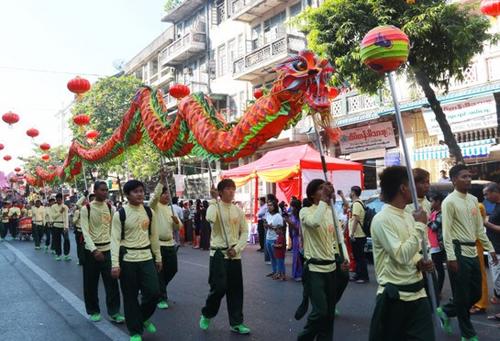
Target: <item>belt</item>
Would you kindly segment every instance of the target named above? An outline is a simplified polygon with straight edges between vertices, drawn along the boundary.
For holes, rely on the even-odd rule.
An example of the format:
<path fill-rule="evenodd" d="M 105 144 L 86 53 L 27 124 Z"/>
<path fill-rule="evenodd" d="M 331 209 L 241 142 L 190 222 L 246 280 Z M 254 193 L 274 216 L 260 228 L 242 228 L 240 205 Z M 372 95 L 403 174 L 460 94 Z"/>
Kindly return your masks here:
<path fill-rule="evenodd" d="M 454 246 L 455 255 L 458 257 L 462 255 L 462 246 L 472 247 L 476 247 L 476 243 L 471 241 L 460 241 L 456 239 L 455 238 L 452 242 Z"/>
<path fill-rule="evenodd" d="M 128 250 L 147 250 L 151 248 L 151 244 L 148 245 L 143 247 L 129 247 L 121 246 Z M 97 245 L 96 243 L 95 245 Z"/>
<path fill-rule="evenodd" d="M 95 246 L 103 246 L 108 245 L 111 243 L 109 242 L 105 242 L 103 243 L 94 243 Z"/>
<path fill-rule="evenodd" d="M 228 247 L 219 248 L 215 247 L 211 247 L 210 249 L 214 251 L 223 251 L 228 250 Z"/>

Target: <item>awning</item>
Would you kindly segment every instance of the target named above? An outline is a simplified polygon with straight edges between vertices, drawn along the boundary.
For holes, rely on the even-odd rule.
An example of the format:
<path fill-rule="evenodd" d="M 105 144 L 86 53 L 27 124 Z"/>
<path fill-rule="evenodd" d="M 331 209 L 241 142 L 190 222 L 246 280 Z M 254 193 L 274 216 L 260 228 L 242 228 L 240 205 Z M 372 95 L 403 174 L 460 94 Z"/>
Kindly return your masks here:
<path fill-rule="evenodd" d="M 470 158 L 485 157 L 489 155 L 491 146 L 496 143 L 495 139 L 485 139 L 481 140 L 463 143 L 459 143 L 464 158 Z M 413 154 L 413 160 L 417 161 L 439 159 L 444 159 L 450 157 L 448 146 L 444 145 L 439 145 L 437 146 L 433 146 L 416 149 Z"/>

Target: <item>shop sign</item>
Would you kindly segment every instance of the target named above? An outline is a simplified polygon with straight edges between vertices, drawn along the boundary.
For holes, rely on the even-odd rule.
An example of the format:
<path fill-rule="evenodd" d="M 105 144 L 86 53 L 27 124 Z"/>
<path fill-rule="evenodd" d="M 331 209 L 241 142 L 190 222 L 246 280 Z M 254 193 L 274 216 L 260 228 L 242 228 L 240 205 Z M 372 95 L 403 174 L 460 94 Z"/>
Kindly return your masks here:
<path fill-rule="evenodd" d="M 401 154 L 399 150 L 400 149 L 392 149 L 386 151 L 384 159 L 384 163 L 385 167 L 396 166 L 400 166 L 401 164 Z"/>
<path fill-rule="evenodd" d="M 497 120 L 496 103 L 493 96 L 487 96 L 489 97 L 478 98 L 456 103 L 442 105 L 443 110 L 453 133 L 488 128 L 497 127 Z M 442 132 L 436 119 L 434 112 L 430 109 L 423 109 L 423 115 L 429 136 L 442 135 Z"/>
<path fill-rule="evenodd" d="M 395 147 L 396 143 L 394 134 L 394 130 L 391 122 L 382 122 L 352 129 L 343 130 L 340 137 L 340 146 L 342 154 L 347 154 L 375 149 Z"/>

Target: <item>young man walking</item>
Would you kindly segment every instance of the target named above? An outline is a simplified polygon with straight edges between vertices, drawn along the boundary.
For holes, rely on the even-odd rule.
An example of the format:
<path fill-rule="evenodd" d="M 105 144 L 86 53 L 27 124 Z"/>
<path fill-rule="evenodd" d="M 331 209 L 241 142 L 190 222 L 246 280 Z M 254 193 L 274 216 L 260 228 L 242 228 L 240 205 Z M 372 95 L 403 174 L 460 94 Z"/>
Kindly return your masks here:
<path fill-rule="evenodd" d="M 12 238 L 15 239 L 17 236 L 18 232 L 19 218 L 21 218 L 21 210 L 18 206 L 18 202 L 14 200 L 14 204 L 10 207 L 8 212 L 9 224 L 9 231 Z"/>
<path fill-rule="evenodd" d="M 90 317 L 90 321 L 97 322 L 101 320 L 100 310 L 98 296 L 98 288 L 99 278 L 102 277 L 106 294 L 106 303 L 108 315 L 113 322 L 120 323 L 124 323 L 124 317 L 119 313 L 120 307 L 120 295 L 118 281 L 111 277 L 111 232 L 112 208 L 106 201 L 108 197 L 108 189 L 107 184 L 103 181 L 96 181 L 94 185 L 95 200 L 85 205 L 81 208 L 80 221 L 85 246 L 84 253 L 83 269 L 84 297 L 86 310 Z"/>
<path fill-rule="evenodd" d="M 85 244 L 81 226 L 81 212 L 82 206 L 88 202 L 87 195 L 87 191 L 75 204 L 75 206 L 72 217 L 72 221 L 74 229 L 75 238 L 75 242 L 77 250 L 78 265 L 82 266 L 84 262 L 84 254 Z"/>
<path fill-rule="evenodd" d="M 152 333 L 156 333 L 156 327 L 149 320 L 156 308 L 160 295 L 158 280 L 158 273 L 162 268 L 162 259 L 159 244 L 157 224 L 158 224 L 155 214 L 149 207 L 144 206 L 144 184 L 137 180 L 130 180 L 124 185 L 123 190 L 129 203 L 115 213 L 112 221 L 111 242 L 112 278 L 119 278 L 124 303 L 125 321 L 130 334 L 130 341 L 140 341 L 144 330 Z M 138 301 L 139 291 L 141 295 L 141 305 Z"/>
<path fill-rule="evenodd" d="M 181 228 L 181 223 L 180 219 L 176 214 L 172 206 L 169 205 L 170 197 L 166 183 L 166 174 L 162 171 L 160 175 L 160 182 L 156 187 L 150 201 L 150 207 L 154 210 L 158 223 L 158 230 L 160 249 L 162 257 L 162 270 L 159 274 L 159 283 L 161 295 L 161 299 L 157 306 L 160 309 L 168 309 L 168 296 L 167 289 L 168 285 L 178 271 L 177 252 L 173 235 L 173 231 Z"/>
<path fill-rule="evenodd" d="M 51 213 L 51 208 L 55 203 L 55 199 L 51 197 L 45 207 L 45 213 L 46 211 L 45 220 L 44 232 L 45 238 L 45 244 L 44 249 L 45 253 L 48 253 L 50 248 L 50 254 L 55 254 L 54 233 L 53 231 L 54 229 L 52 225 L 51 216 L 50 211 Z"/>
<path fill-rule="evenodd" d="M 64 251 L 64 261 L 70 261 L 71 257 L 69 256 L 70 248 L 70 244 L 68 235 L 69 225 L 69 209 L 63 202 L 63 197 L 61 192 L 56 195 L 56 203 L 50 207 L 49 215 L 53 230 L 53 242 L 56 256 L 55 257 L 55 261 L 60 261 L 62 253 L 61 246 L 62 239 L 64 236 L 64 241 L 63 245 Z"/>
<path fill-rule="evenodd" d="M 431 260 L 424 261 L 420 253 L 422 240 L 426 238 L 427 230 L 427 214 L 421 208 L 412 215 L 404 211 L 407 204 L 412 203 L 412 199 L 406 167 L 395 166 L 386 168 L 380 175 L 381 194 L 386 205 L 373 219 L 371 230 L 375 271 L 378 284 L 376 303 L 371 322 L 369 341 L 389 341 L 410 340 L 431 341 L 435 339 L 430 305 L 424 286 L 422 272 L 433 271 L 433 264 Z"/>
<path fill-rule="evenodd" d="M 442 202 L 443 238 L 448 260 L 448 270 L 453 296 L 453 301 L 437 309 L 438 316 L 442 319 L 443 328 L 446 332 L 451 333 L 449 322 L 449 317 L 457 317 L 461 333 L 462 340 L 478 340 L 475 330 L 471 322 L 469 309 L 481 298 L 481 289 L 482 281 L 476 245 L 476 240 L 480 241 L 485 250 L 489 251 L 493 264 L 497 266 L 498 260 L 491 243 L 486 234 L 483 220 L 476 197 L 468 193 L 471 185 L 471 174 L 465 165 L 460 164 L 452 167 L 449 173 L 455 190 Z"/>
<path fill-rule="evenodd" d="M 212 199 L 205 218 L 212 224 L 209 276 L 210 291 L 203 309 L 199 324 L 202 330 L 208 330 L 211 319 L 217 315 L 222 298 L 226 296 L 230 327 L 231 331 L 240 334 L 250 334 L 250 329 L 243 322 L 243 286 L 241 253 L 246 246 L 248 233 L 248 227 L 244 212 L 238 207 L 232 204 L 236 189 L 234 181 L 230 179 L 224 179 L 217 185 L 217 189 L 212 188 L 211 193 Z M 221 200 L 217 201 L 219 195 Z"/>
<path fill-rule="evenodd" d="M 351 189 L 350 196 L 352 204 L 350 212 L 349 227 L 350 239 L 353 251 L 353 253 L 356 265 L 356 273 L 353 279 L 359 284 L 363 284 L 369 281 L 367 262 L 365 254 L 365 248 L 367 237 L 363 229 L 363 225 L 365 220 L 365 207 L 360 198 L 362 192 L 360 186 L 353 186 Z"/>
<path fill-rule="evenodd" d="M 35 206 L 31 208 L 32 212 L 32 229 L 35 246 L 35 250 L 40 250 L 40 246 L 41 238 L 43 234 L 43 230 L 46 222 L 45 218 L 46 214 L 45 209 L 41 204 L 41 200 L 36 200 Z"/>

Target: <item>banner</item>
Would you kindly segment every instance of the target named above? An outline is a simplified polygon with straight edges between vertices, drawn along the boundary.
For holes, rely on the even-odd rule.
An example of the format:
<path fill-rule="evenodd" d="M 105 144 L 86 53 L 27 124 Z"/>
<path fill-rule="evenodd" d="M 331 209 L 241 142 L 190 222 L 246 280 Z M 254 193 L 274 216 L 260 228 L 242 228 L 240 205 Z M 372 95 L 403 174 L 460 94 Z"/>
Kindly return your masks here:
<path fill-rule="evenodd" d="M 181 174 L 173 174 L 174 180 L 175 182 L 176 196 L 181 197 L 183 194 L 185 190 L 185 180 L 186 176 Z"/>
<path fill-rule="evenodd" d="M 348 154 L 356 152 L 365 151 L 374 149 L 394 147 L 397 145 L 396 144 L 392 122 L 382 122 L 352 129 L 342 130 L 340 138 L 340 142 L 341 154 Z"/>
<path fill-rule="evenodd" d="M 497 120 L 496 103 L 493 96 L 487 96 L 489 97 L 478 98 L 456 103 L 441 105 L 453 133 L 479 129 L 497 127 Z M 423 115 L 429 136 L 442 135 L 441 128 L 436 120 L 434 112 L 430 109 L 423 109 Z"/>

